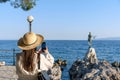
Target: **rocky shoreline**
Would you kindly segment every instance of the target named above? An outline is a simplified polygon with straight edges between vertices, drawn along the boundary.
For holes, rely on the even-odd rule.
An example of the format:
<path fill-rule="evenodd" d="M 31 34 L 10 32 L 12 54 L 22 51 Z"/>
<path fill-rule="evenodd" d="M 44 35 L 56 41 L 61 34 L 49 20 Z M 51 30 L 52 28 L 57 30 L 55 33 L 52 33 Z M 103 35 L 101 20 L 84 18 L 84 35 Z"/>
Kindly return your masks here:
<path fill-rule="evenodd" d="M 84 58 L 82 59 L 78 59 L 74 62 L 69 70 L 70 79 L 73 80 L 120 80 L 120 63 L 115 61 L 116 62 L 110 63 L 108 61 L 104 60 L 98 60 L 97 57 L 96 53 L 94 48 L 89 48 Z M 0 80 L 17 80 L 18 76 L 16 74 L 16 70 L 15 66 L 0 66 Z M 60 59 L 56 61 L 56 64 L 58 64 L 58 66 L 62 66 L 64 62 L 64 66 L 67 65 L 67 62 Z"/>
<path fill-rule="evenodd" d="M 90 49 L 92 48 L 89 48 L 87 53 L 86 54 L 85 58 L 82 60 L 78 59 L 74 62 L 69 70 L 70 78 L 72 80 L 120 80 L 120 69 L 118 66 L 117 68 L 118 64 L 119 63 L 114 62 L 116 63 L 112 63 L 112 64 L 105 60 L 101 61 L 98 60 L 96 56 L 96 53 L 94 48 Z M 117 66 L 115 66 L 116 64 Z"/>

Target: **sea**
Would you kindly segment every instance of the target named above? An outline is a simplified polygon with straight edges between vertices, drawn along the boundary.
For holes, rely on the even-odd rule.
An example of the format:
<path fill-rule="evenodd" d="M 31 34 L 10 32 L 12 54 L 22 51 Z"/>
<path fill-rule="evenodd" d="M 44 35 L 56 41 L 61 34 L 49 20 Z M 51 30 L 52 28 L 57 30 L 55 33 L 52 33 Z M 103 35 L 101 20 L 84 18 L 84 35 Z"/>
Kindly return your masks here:
<path fill-rule="evenodd" d="M 56 59 L 54 60 L 58 60 L 59 58 L 63 60 L 67 60 L 67 66 L 65 67 L 63 67 L 62 76 L 62 80 L 71 80 L 69 79 L 69 75 L 68 71 L 72 65 L 74 61 L 78 60 L 76 59 L 81 59 L 81 61 L 84 57 L 89 47 L 88 44 L 87 40 L 46 40 L 46 43 L 48 47 L 49 51 L 53 56 Z M 120 40 L 93 40 L 92 45 L 93 49 L 94 47 L 97 55 L 97 58 L 100 60 L 106 60 L 110 62 L 111 63 L 115 61 L 119 61 L 120 63 Z M 15 54 L 21 52 L 21 51 L 17 46 L 17 40 L 0 40 L 0 61 L 5 61 L 6 63 L 6 65 L 14 65 L 15 61 Z M 39 45 L 38 50 L 40 47 Z"/>

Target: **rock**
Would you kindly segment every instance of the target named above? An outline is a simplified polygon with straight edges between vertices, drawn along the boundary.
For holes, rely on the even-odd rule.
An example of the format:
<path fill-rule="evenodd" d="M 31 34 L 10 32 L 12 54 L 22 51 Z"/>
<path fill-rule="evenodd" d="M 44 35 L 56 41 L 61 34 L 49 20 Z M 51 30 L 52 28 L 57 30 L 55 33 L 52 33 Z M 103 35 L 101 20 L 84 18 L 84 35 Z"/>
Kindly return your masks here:
<path fill-rule="evenodd" d="M 48 70 L 49 77 L 50 75 L 51 80 L 61 80 L 62 73 L 63 69 L 63 65 L 65 67 L 67 65 L 67 61 L 66 60 L 62 60 L 60 57 L 58 60 L 56 60 L 51 70 L 49 72 Z"/>
<path fill-rule="evenodd" d="M 111 63 L 113 67 L 119 67 L 120 65 L 118 61 L 114 61 L 116 62 Z"/>
<path fill-rule="evenodd" d="M 59 64 L 59 66 L 66 66 L 67 65 L 67 61 L 66 60 L 62 60 L 60 57 L 59 59 L 54 62 Z"/>
<path fill-rule="evenodd" d="M 53 67 L 49 72 L 48 74 L 49 74 L 51 80 L 61 80 L 61 76 L 62 74 L 61 67 L 57 64 L 59 63 L 55 63 Z"/>
<path fill-rule="evenodd" d="M 54 62 L 58 63 L 61 67 L 62 63 L 62 59 L 60 58 Z"/>
<path fill-rule="evenodd" d="M 84 59 L 86 63 L 87 62 L 92 63 L 96 63 L 97 65 L 98 61 L 95 50 L 94 48 L 89 48 Z"/>
<path fill-rule="evenodd" d="M 83 60 L 77 59 L 73 64 L 69 70 L 70 78 L 72 80 L 120 80 L 120 72 L 119 67 L 114 67 L 107 61 L 106 60 L 102 61 L 98 61 L 97 56 L 96 58 L 96 54 L 94 48 L 90 48 L 87 53 Z M 119 65 L 118 63 L 120 62 L 115 62 L 114 65 L 115 66 L 119 66 Z"/>
<path fill-rule="evenodd" d="M 67 65 L 67 61 L 66 60 L 62 60 L 60 57 L 59 59 L 54 62 L 56 63 L 60 66 L 62 71 L 64 70 L 64 69 Z"/>
<path fill-rule="evenodd" d="M 98 62 L 98 64 L 91 64 L 93 65 L 90 64 L 86 66 L 87 65 L 83 65 L 86 63 L 82 63 L 82 62 L 81 60 L 79 65 L 76 65 L 74 62 L 74 66 L 73 64 L 69 70 L 69 72 L 71 79 L 72 80 L 74 80 L 76 78 L 83 80 L 88 80 L 86 79 L 95 80 L 120 80 L 119 76 L 120 78 L 120 69 L 119 71 L 115 70 L 117 69 L 113 67 L 109 64 L 110 63 L 106 61 L 104 62 Z"/>
<path fill-rule="evenodd" d="M 62 61 L 62 66 L 66 66 L 67 65 L 67 61 L 65 60 Z"/>
<path fill-rule="evenodd" d="M 5 61 L 1 61 L 3 62 L 0 62 L 0 66 L 4 66 L 5 65 Z"/>
<path fill-rule="evenodd" d="M 83 76 L 84 78 L 82 79 L 88 79 L 92 77 L 94 77 L 94 75 L 100 70 L 94 69 L 93 70 L 92 68 L 91 73 L 87 73 Z"/>

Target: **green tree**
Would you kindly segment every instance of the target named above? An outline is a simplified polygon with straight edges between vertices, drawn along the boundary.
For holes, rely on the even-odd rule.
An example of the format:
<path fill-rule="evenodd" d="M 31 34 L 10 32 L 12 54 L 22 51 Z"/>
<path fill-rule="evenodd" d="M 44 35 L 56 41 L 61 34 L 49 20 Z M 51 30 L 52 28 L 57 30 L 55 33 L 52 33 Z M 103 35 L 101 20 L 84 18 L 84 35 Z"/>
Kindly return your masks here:
<path fill-rule="evenodd" d="M 0 3 L 4 3 L 8 1 L 9 0 L 0 0 Z"/>
<path fill-rule="evenodd" d="M 19 8 L 19 7 L 25 11 L 28 11 L 32 9 L 36 4 L 36 0 L 13 0 L 15 1 L 11 0 L 0 0 L 0 3 L 4 3 L 9 1 L 12 7 L 13 6 L 15 8 Z"/>

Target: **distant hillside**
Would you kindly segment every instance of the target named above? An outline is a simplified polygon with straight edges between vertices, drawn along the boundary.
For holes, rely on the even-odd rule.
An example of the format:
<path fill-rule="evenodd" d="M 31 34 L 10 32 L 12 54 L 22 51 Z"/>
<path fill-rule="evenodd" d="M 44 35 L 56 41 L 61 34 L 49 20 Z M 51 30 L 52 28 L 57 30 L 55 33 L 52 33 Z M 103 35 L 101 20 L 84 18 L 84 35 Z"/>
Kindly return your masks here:
<path fill-rule="evenodd" d="M 95 40 L 120 40 L 120 37 L 109 37 L 107 38 L 98 38 Z"/>

